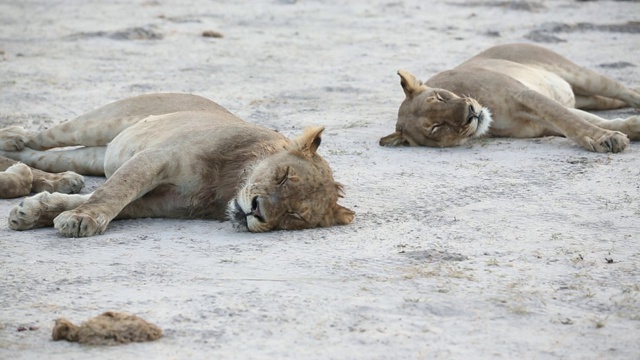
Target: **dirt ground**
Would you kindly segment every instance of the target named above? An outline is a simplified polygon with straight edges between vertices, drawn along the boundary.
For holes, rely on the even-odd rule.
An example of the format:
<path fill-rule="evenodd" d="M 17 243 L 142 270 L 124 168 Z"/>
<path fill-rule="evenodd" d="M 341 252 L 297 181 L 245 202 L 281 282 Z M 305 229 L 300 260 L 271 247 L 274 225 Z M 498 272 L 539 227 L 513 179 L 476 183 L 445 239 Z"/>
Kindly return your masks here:
<path fill-rule="evenodd" d="M 544 45 L 585 66 L 633 86 L 640 86 L 640 4 L 633 1 L 393 1 L 256 0 L 252 1 L 158 0 L 0 0 L 0 127 L 19 124 L 33 130 L 44 129 L 120 98 L 151 92 L 188 92 L 211 98 L 244 119 L 295 137 L 307 125 L 327 126 L 320 150 L 347 191 L 342 203 L 358 212 L 355 222 L 348 226 L 303 231 L 256 234 L 236 232 L 228 222 L 145 219 L 113 222 L 103 236 L 78 239 L 61 238 L 52 228 L 17 233 L 6 228 L 8 212 L 20 199 L 0 200 L 0 359 L 260 359 L 264 358 L 411 359 L 640 359 L 640 142 L 619 154 L 591 154 L 564 138 L 478 140 L 467 146 L 449 149 L 378 147 L 379 138 L 393 132 L 397 109 L 404 96 L 395 71 L 405 68 L 424 80 L 492 45 L 519 41 Z M 108 310 L 132 312 L 161 327 L 166 335 L 156 342 L 110 347 L 94 347 L 50 340 L 53 321 L 62 316 L 77 323 Z M 636 109 L 600 113 L 608 118 L 638 114 Z M 87 193 L 104 181 L 87 177 Z"/>

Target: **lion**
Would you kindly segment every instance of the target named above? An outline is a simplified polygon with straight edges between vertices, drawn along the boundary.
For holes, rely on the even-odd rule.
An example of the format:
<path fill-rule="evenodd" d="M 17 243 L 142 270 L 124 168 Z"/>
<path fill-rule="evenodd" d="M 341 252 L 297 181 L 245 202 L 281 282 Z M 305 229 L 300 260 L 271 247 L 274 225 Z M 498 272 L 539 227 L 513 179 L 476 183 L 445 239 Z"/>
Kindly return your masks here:
<path fill-rule="evenodd" d="M 380 146 L 413 146 L 450 147 L 463 144 L 468 138 L 493 137 L 531 138 L 546 136 L 563 136 L 572 140 L 585 149 L 596 152 L 622 152 L 628 145 L 630 140 L 640 140 L 640 116 L 632 116 L 626 119 L 607 120 L 582 110 L 603 110 L 627 107 L 640 108 L 640 91 L 629 88 L 614 80 L 582 67 L 554 52 L 538 46 L 526 44 L 511 44 L 493 47 L 475 56 L 451 70 L 440 72 L 424 83 L 405 70 L 397 71 L 406 97 L 399 108 L 395 132 L 380 139 Z"/>
<path fill-rule="evenodd" d="M 298 137 L 292 140 L 275 131 L 245 122 L 211 100 L 191 94 L 160 93 L 137 96 L 115 102 L 44 131 L 32 134 L 17 126 L 0 133 L 0 148 L 6 148 L 10 142 L 18 151 L 0 151 L 0 155 L 14 159 L 35 168 L 50 172 L 72 171 L 84 175 L 107 176 L 106 182 L 92 193 L 87 195 L 42 192 L 25 199 L 11 210 L 8 222 L 10 229 L 23 230 L 53 225 L 63 236 L 84 237 L 102 234 L 112 220 L 149 217 L 231 220 L 236 228 L 253 232 L 276 230 L 292 230 L 350 224 L 354 217 L 354 212 L 338 204 L 338 199 L 343 196 L 342 186 L 334 180 L 330 165 L 317 153 L 324 127 L 309 127 Z M 81 146 L 68 149 L 55 148 Z"/>

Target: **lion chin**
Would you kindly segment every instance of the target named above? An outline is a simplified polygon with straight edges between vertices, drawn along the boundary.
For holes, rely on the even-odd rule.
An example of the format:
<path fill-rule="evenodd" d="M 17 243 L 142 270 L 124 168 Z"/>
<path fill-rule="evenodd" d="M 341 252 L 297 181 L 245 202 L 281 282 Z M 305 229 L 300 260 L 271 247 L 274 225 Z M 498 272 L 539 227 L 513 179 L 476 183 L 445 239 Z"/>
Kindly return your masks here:
<path fill-rule="evenodd" d="M 480 137 L 484 135 L 488 132 L 492 122 L 493 121 L 491 113 L 489 109 L 485 107 L 483 107 L 478 118 L 478 123 L 477 121 L 476 129 L 472 137 Z"/>

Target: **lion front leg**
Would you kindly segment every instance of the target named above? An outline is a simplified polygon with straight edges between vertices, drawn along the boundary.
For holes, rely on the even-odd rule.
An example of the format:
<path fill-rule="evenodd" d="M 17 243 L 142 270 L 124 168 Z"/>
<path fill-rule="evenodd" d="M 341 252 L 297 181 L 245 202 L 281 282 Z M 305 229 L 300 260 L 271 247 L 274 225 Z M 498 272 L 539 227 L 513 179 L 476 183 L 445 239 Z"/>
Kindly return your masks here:
<path fill-rule="evenodd" d="M 92 236 L 104 233 L 105 230 L 112 218 L 108 216 L 108 212 L 95 207 L 92 209 L 70 210 L 62 213 L 55 218 L 53 222 L 56 229 L 63 235 L 69 237 L 83 237 Z"/>
<path fill-rule="evenodd" d="M 556 102 L 532 90 L 525 90 L 515 95 L 515 99 L 520 105 L 525 117 L 543 123 L 550 129 L 574 141 L 584 148 L 591 151 L 604 153 L 605 152 L 617 153 L 622 151 L 629 145 L 629 138 L 623 133 L 619 131 L 605 129 L 595 125 Z"/>
<path fill-rule="evenodd" d="M 84 237 L 102 234 L 110 222 L 129 204 L 155 188 L 163 181 L 162 172 L 168 169 L 162 153 L 151 151 L 146 151 L 135 155 L 123 165 L 99 188 L 94 192 L 86 202 L 74 209 L 63 212 L 54 219 L 54 226 L 62 235 L 70 237 Z"/>
<path fill-rule="evenodd" d="M 620 118 L 608 120 L 600 117 L 594 114 L 577 109 L 568 109 L 573 113 L 592 124 L 601 128 L 624 133 L 631 140 L 640 140 L 640 116 L 636 115 L 631 116 L 625 119 Z"/>
<path fill-rule="evenodd" d="M 10 213 L 8 221 L 9 228 L 16 230 L 25 230 L 43 227 L 52 226 L 54 218 L 64 211 L 75 208 L 88 200 L 89 195 L 72 195 L 57 193 L 42 192 L 31 197 L 26 198 L 17 205 L 13 207 Z"/>

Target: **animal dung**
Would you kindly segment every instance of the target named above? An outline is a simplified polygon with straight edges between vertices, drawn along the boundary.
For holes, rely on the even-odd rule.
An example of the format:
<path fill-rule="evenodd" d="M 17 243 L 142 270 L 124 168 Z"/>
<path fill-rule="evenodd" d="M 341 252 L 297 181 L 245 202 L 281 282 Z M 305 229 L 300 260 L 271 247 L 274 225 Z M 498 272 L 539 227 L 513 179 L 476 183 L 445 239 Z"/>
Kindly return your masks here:
<path fill-rule="evenodd" d="M 140 342 L 153 341 L 162 337 L 162 330 L 156 326 L 135 315 L 119 312 L 108 311 L 98 316 L 92 318 L 84 322 L 78 327 L 66 319 L 62 318 L 55 320 L 55 324 L 52 332 L 53 341 L 64 340 L 90 345 L 115 345 L 126 344 L 132 342 Z"/>
<path fill-rule="evenodd" d="M 222 38 L 223 36 L 223 34 L 217 31 L 211 30 L 205 30 L 207 31 L 203 31 L 202 35 L 203 37 Z"/>

